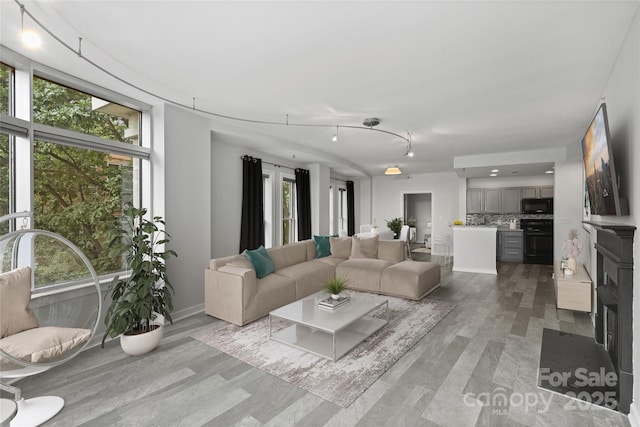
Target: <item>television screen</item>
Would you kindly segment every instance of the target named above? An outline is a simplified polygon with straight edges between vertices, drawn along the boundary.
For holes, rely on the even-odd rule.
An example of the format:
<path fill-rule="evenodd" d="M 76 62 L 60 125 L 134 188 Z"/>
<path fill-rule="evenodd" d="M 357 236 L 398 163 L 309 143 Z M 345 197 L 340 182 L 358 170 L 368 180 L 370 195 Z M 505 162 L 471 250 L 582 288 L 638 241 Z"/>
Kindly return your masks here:
<path fill-rule="evenodd" d="M 591 214 L 598 215 L 621 215 L 616 176 L 611 149 L 606 106 L 603 102 L 598 110 L 587 131 L 582 141 L 583 158 L 585 170 L 586 184 L 588 190 Z"/>

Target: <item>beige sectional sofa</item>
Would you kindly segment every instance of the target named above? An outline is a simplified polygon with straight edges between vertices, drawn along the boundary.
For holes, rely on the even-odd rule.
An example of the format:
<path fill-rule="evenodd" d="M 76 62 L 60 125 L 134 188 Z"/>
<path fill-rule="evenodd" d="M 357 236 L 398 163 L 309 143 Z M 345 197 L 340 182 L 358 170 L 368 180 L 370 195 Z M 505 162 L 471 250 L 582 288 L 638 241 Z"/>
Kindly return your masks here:
<path fill-rule="evenodd" d="M 331 238 L 331 256 L 318 258 L 314 241 L 309 240 L 267 250 L 275 266 L 275 272 L 258 279 L 253 265 L 244 254 L 235 255 L 211 260 L 209 268 L 205 270 L 205 313 L 240 326 L 261 318 L 277 308 L 322 290 L 325 281 L 337 275 L 348 280 L 348 288 L 353 289 L 414 299 L 420 299 L 437 288 L 440 283 L 440 266 L 435 263 L 405 260 L 405 247 L 403 242 L 372 239 L 353 238 Z"/>

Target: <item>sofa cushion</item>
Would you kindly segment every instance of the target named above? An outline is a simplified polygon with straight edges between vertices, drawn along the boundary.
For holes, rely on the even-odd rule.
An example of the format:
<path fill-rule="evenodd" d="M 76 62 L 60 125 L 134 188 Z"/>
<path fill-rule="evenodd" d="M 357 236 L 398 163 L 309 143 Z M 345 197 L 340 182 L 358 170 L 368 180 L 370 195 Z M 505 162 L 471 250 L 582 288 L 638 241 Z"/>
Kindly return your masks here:
<path fill-rule="evenodd" d="M 336 276 L 348 281 L 347 288 L 352 289 L 374 292 L 380 292 L 381 276 L 384 269 L 394 264 L 387 260 L 369 259 L 349 259 L 339 264 L 336 268 Z"/>
<path fill-rule="evenodd" d="M 29 307 L 31 296 L 31 268 L 27 267 L 23 267 L 0 274 L 0 339 L 30 329 L 39 327 L 37 319 Z"/>
<path fill-rule="evenodd" d="M 296 285 L 296 300 L 312 294 L 321 290 L 325 287 L 325 282 L 335 276 L 335 267 L 327 263 L 320 262 L 315 260 L 291 266 L 278 270 L 278 274 L 289 278 L 295 281 Z"/>
<path fill-rule="evenodd" d="M 261 245 L 258 249 L 254 250 L 250 250 L 246 251 L 245 255 L 251 262 L 256 270 L 256 274 L 259 279 L 263 278 L 275 271 L 275 267 L 274 263 L 265 248 Z"/>
<path fill-rule="evenodd" d="M 331 253 L 330 243 L 329 240 L 329 236 L 320 236 L 314 235 L 313 237 L 316 248 L 317 258 L 328 257 Z"/>
<path fill-rule="evenodd" d="M 4 338 L 0 342 L 0 347 L 5 352 L 17 359 L 32 363 L 49 363 L 54 362 L 68 356 L 71 352 L 84 345 L 88 340 L 91 335 L 91 330 L 87 329 L 54 327 L 38 327 Z M 0 359 L 3 363 L 5 359 Z"/>
<path fill-rule="evenodd" d="M 419 300 L 439 286 L 441 277 L 440 264 L 431 262 L 423 262 L 407 260 L 393 265 L 383 271 L 381 281 L 381 291 L 384 293 Z"/>
<path fill-rule="evenodd" d="M 352 237 L 342 238 L 337 238 L 331 237 L 330 240 L 331 255 L 335 257 L 346 259 L 350 256 L 352 247 Z"/>
<path fill-rule="evenodd" d="M 405 260 L 406 247 L 404 242 L 400 240 L 379 240 L 378 247 L 377 258 L 393 262 L 401 262 Z"/>
<path fill-rule="evenodd" d="M 378 244 L 378 236 L 375 236 L 367 238 L 361 238 L 357 236 L 353 236 L 352 248 L 351 253 L 349 257 L 351 259 L 356 259 L 369 258 L 373 259 L 377 258 Z"/>
<path fill-rule="evenodd" d="M 270 248 L 268 251 L 275 265 L 276 271 L 286 267 L 308 261 L 309 247 L 310 245 L 315 252 L 315 246 L 312 240 L 305 240 L 305 241 L 293 243 L 283 246 Z"/>
<path fill-rule="evenodd" d="M 254 296 L 247 303 L 244 315 L 244 323 L 250 322 L 266 315 L 271 311 L 294 301 L 296 292 L 295 281 L 287 277 L 280 275 L 277 273 L 273 273 L 262 279 L 258 280 L 256 292 Z"/>
<path fill-rule="evenodd" d="M 336 257 L 334 255 L 322 258 L 318 258 L 310 262 L 319 262 L 331 265 L 335 268 L 338 265 L 346 260 L 346 258 L 342 258 Z"/>

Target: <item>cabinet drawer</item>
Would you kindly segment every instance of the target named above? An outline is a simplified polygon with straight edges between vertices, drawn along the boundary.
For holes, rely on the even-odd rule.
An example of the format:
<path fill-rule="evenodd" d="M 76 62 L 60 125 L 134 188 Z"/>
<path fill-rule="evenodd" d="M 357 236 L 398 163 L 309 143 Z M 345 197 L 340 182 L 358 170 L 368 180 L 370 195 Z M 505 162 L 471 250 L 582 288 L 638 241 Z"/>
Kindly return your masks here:
<path fill-rule="evenodd" d="M 521 236 L 516 238 L 512 237 L 506 237 L 506 235 L 503 239 L 503 245 L 505 248 L 509 248 L 522 249 L 523 247 L 523 240 Z"/>
<path fill-rule="evenodd" d="M 502 261 L 509 262 L 523 262 L 523 248 L 511 248 L 503 247 L 502 254 Z"/>
<path fill-rule="evenodd" d="M 557 286 L 557 308 L 580 311 L 589 312 L 591 311 L 591 283 L 578 283 L 574 282 L 558 281 Z"/>

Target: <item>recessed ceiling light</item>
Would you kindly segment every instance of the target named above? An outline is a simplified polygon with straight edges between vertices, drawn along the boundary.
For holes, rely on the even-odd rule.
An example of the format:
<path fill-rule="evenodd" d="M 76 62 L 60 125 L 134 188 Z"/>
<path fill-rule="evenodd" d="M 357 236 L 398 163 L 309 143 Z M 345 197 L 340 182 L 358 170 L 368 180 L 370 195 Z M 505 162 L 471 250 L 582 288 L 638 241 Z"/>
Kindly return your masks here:
<path fill-rule="evenodd" d="M 496 173 L 492 173 L 491 175 L 490 173 L 490 177 L 495 177 L 498 175 Z"/>
<path fill-rule="evenodd" d="M 552 170 L 549 170 L 545 171 L 545 174 L 552 174 L 555 172 Z"/>
<path fill-rule="evenodd" d="M 498 169 L 494 169 L 490 171 L 492 172 L 490 173 L 496 173 L 500 171 Z"/>

